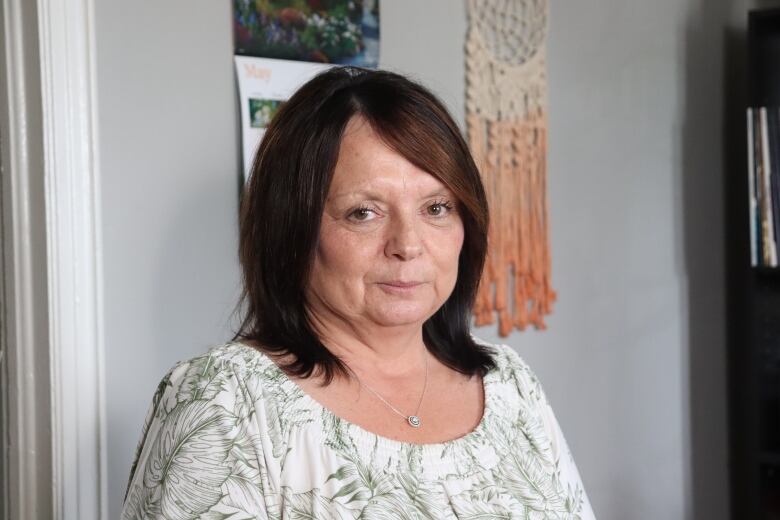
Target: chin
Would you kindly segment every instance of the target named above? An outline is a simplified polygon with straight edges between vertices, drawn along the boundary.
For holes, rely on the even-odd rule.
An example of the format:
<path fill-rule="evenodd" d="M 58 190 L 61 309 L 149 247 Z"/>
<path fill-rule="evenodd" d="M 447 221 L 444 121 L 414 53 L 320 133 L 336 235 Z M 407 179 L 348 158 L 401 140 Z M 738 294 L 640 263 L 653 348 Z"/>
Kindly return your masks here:
<path fill-rule="evenodd" d="M 415 302 L 408 302 L 403 304 L 383 305 L 373 311 L 374 321 L 386 326 L 398 326 L 409 325 L 417 323 L 421 326 L 428 318 L 434 314 L 438 307 L 433 308 L 429 305 L 421 305 Z"/>

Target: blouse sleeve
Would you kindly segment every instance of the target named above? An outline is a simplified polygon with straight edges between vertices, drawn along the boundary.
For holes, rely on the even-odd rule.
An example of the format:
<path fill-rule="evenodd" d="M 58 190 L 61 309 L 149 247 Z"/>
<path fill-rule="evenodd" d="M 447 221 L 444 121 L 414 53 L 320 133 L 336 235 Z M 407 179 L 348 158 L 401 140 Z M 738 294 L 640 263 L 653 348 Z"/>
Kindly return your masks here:
<path fill-rule="evenodd" d="M 558 462 L 562 486 L 572 495 L 580 494 L 581 504 L 578 519 L 583 520 L 595 520 L 595 516 L 573 457 L 554 413 L 542 390 L 543 399 L 541 404 L 546 428 L 550 435 L 554 457 Z"/>
<path fill-rule="evenodd" d="M 121 516 L 122 520 L 155 518 L 174 519 L 211 518 L 267 518 L 269 513 L 266 503 L 264 462 L 252 397 L 246 386 L 231 367 L 215 362 L 207 355 L 175 366 L 160 382 L 146 417 L 132 467 Z"/>
<path fill-rule="evenodd" d="M 520 355 L 511 346 L 501 345 L 511 367 L 521 393 L 526 393 L 530 401 L 534 402 L 547 437 L 550 441 L 552 456 L 561 487 L 571 511 L 575 513 L 578 520 L 595 520 L 595 516 L 573 457 L 542 385 L 536 374 Z"/>

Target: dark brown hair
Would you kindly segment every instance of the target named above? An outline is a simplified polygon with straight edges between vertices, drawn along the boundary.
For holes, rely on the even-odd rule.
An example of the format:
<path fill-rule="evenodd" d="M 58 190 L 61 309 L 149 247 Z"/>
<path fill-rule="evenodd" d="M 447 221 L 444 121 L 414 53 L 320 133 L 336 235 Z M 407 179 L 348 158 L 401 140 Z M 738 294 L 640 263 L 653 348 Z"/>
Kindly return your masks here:
<path fill-rule="evenodd" d="M 417 167 L 440 179 L 455 195 L 464 227 L 464 242 L 459 256 L 458 277 L 451 296 L 423 326 L 423 336 L 427 349 L 444 364 L 466 375 L 483 374 L 495 365 L 487 350 L 472 339 L 470 332 L 471 313 L 487 251 L 488 206 L 478 170 L 458 128 L 442 103 L 426 87 L 393 72 L 352 67 L 335 67 L 320 73 L 301 87 L 277 112 L 260 143 L 240 205 L 239 258 L 243 273 L 243 290 L 239 304 L 245 306 L 240 328 L 233 339 L 255 341 L 268 354 L 294 353 L 295 361 L 283 367 L 288 374 L 307 378 L 316 369 L 322 369 L 326 385 L 336 372 L 346 374 L 343 363 L 320 342 L 307 319 L 304 294 L 319 235 L 320 223 L 346 124 L 356 114 L 366 119 L 380 138 Z"/>

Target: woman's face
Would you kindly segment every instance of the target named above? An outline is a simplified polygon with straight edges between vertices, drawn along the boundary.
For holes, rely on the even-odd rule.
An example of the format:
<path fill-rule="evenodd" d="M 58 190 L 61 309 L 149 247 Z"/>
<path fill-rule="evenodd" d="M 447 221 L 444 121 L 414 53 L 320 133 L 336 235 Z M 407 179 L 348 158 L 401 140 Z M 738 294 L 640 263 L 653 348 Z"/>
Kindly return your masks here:
<path fill-rule="evenodd" d="M 435 313 L 451 294 L 457 279 L 458 260 L 464 237 L 463 223 L 458 213 L 454 194 L 435 177 L 418 168 L 382 142 L 365 119 L 356 116 L 347 124 L 324 210 L 313 268 L 307 289 L 307 306 L 318 318 L 343 320 L 354 326 L 397 326 L 422 323 Z"/>

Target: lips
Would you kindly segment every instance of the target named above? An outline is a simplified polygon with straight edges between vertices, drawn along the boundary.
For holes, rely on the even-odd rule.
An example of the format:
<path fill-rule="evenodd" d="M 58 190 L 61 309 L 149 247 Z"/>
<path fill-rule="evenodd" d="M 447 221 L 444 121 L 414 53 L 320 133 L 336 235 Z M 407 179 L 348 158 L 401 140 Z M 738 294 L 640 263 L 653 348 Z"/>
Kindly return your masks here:
<path fill-rule="evenodd" d="M 419 287 L 424 283 L 422 282 L 398 280 L 391 280 L 393 281 L 382 282 L 378 283 L 378 287 L 387 294 L 404 297 L 408 297 L 417 294 Z"/>
<path fill-rule="evenodd" d="M 409 281 L 405 281 L 393 280 L 395 281 L 379 282 L 385 285 L 401 288 L 413 287 L 422 283 L 423 282 Z"/>

